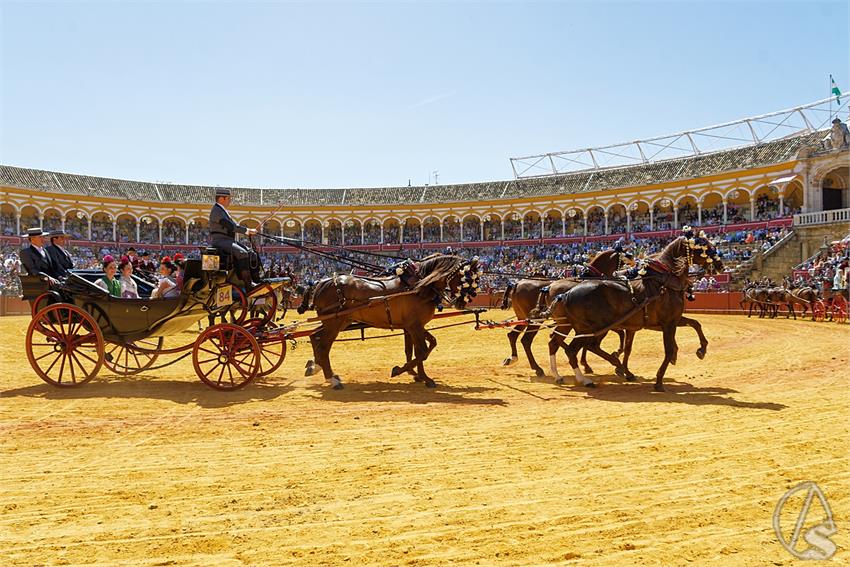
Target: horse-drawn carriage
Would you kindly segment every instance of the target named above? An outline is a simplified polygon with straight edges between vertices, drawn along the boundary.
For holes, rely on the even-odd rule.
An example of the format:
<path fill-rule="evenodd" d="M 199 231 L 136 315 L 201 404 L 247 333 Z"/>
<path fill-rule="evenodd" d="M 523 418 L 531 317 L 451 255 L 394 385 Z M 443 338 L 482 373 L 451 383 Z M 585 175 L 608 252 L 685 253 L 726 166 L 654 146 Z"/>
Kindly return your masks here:
<path fill-rule="evenodd" d="M 139 292 L 139 298 L 115 298 L 94 283 L 103 273 L 95 270 L 73 270 L 58 286 L 51 286 L 39 276 L 21 276 L 23 297 L 31 302 L 32 320 L 26 332 L 26 353 L 31 366 L 44 381 L 60 387 L 80 385 L 92 379 L 104 366 L 115 374 L 127 376 L 169 365 L 191 355 L 196 374 L 206 384 L 218 390 L 234 390 L 245 386 L 257 377 L 269 374 L 281 365 L 286 354 L 285 331 L 275 325 L 277 291 L 290 280 L 283 278 L 265 280 L 246 295 L 232 269 L 227 269 L 229 257 L 222 257 L 213 249 L 205 249 L 202 259 L 190 259 L 185 262 L 183 284 L 179 297 L 151 299 L 152 285 L 144 279 L 134 276 Z M 231 321 L 211 325 L 193 340 L 180 346 L 164 348 L 164 338 L 177 336 L 207 317 L 230 313 Z M 259 301 L 265 303 L 260 317 L 248 318 L 252 303 Z M 160 355 L 181 354 L 179 358 L 154 367 Z"/>

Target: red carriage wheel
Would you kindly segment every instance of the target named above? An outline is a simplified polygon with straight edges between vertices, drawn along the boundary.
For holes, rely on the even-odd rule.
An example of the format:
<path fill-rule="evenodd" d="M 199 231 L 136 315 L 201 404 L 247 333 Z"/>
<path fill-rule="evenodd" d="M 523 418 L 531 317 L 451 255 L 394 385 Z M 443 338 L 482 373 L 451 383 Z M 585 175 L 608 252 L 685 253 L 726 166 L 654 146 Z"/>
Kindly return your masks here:
<path fill-rule="evenodd" d="M 68 387 L 86 383 L 95 376 L 104 362 L 104 340 L 99 327 L 88 313 L 72 304 L 59 303 L 47 307 L 38 312 L 29 325 L 26 337 L 26 349 L 29 362 L 38 375 L 46 382 L 55 386 Z"/>
<path fill-rule="evenodd" d="M 848 303 L 841 295 L 834 298 L 832 307 L 833 319 L 834 320 L 839 323 L 845 323 L 848 319 Z"/>
<path fill-rule="evenodd" d="M 826 306 L 823 300 L 818 300 L 812 304 L 812 320 L 817 321 L 824 321 L 826 314 Z"/>
<path fill-rule="evenodd" d="M 158 337 L 121 344 L 117 343 L 106 343 L 104 364 L 110 371 L 123 376 L 128 376 L 136 374 L 152 366 L 159 356 L 158 352 L 162 349 L 164 337 Z"/>
<path fill-rule="evenodd" d="M 248 302 L 250 306 L 251 315 L 258 312 L 262 321 L 261 327 L 273 320 L 277 312 L 278 302 L 276 293 L 273 289 L 249 298 Z"/>
<path fill-rule="evenodd" d="M 48 291 L 35 298 L 31 303 L 31 316 L 35 317 L 37 313 L 49 305 L 53 303 L 61 302 L 61 297 L 55 291 Z"/>
<path fill-rule="evenodd" d="M 230 314 L 231 322 L 236 325 L 242 325 L 248 316 L 249 315 L 248 302 L 245 294 L 239 287 L 234 285 L 233 287 L 234 301 L 228 311 Z"/>
<path fill-rule="evenodd" d="M 254 336 L 245 328 L 227 323 L 212 326 L 203 331 L 195 341 L 192 354 L 194 368 L 199 378 L 210 387 L 221 390 L 234 390 L 244 387 L 255 378 L 260 368 L 260 348 Z"/>
<path fill-rule="evenodd" d="M 259 342 L 260 352 L 260 368 L 257 374 L 257 377 L 267 376 L 277 370 L 283 364 L 287 350 L 286 342 L 283 338 L 266 339 L 260 338 Z"/>

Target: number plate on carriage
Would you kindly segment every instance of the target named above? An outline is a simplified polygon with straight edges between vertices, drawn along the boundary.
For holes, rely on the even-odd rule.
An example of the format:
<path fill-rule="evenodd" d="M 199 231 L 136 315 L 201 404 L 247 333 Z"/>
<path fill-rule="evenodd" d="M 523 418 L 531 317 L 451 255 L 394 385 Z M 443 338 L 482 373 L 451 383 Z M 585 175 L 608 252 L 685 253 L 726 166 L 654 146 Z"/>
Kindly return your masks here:
<path fill-rule="evenodd" d="M 224 285 L 216 288 L 216 308 L 222 308 L 230 306 L 233 302 L 232 297 L 232 285 Z"/>
<path fill-rule="evenodd" d="M 217 255 L 202 255 L 202 270 L 207 271 L 218 271 L 220 263 L 220 257 Z"/>

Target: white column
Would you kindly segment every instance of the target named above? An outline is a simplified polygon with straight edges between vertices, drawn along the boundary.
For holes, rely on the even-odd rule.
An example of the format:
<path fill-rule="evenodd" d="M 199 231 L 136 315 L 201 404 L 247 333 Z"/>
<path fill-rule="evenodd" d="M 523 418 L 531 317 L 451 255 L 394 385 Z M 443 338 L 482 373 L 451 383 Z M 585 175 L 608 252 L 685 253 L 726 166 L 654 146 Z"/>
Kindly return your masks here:
<path fill-rule="evenodd" d="M 115 242 L 117 241 L 117 221 L 113 218 L 112 225 L 112 241 Z"/>
<path fill-rule="evenodd" d="M 649 208 L 650 220 L 650 231 L 654 230 L 654 206 Z"/>
<path fill-rule="evenodd" d="M 91 216 L 87 216 L 87 239 L 91 241 L 92 236 L 91 227 Z"/>
<path fill-rule="evenodd" d="M 380 225 L 380 244 L 383 245 L 384 243 L 384 227 L 382 222 Z"/>
<path fill-rule="evenodd" d="M 504 219 L 500 217 L 500 240 L 504 241 Z"/>
<path fill-rule="evenodd" d="M 728 224 L 727 209 L 727 202 L 724 198 L 723 203 L 723 225 Z"/>
<path fill-rule="evenodd" d="M 779 193 L 779 207 L 778 216 L 783 216 L 784 212 L 784 195 L 781 193 Z"/>
<path fill-rule="evenodd" d="M 751 197 L 750 200 L 750 215 L 749 219 L 751 222 L 755 220 L 755 199 Z"/>
<path fill-rule="evenodd" d="M 524 217 L 522 217 L 521 220 L 521 238 L 523 239 L 525 238 L 524 225 Z"/>
<path fill-rule="evenodd" d="M 443 230 L 444 222 L 442 219 L 440 222 L 440 226 L 439 241 L 442 243 L 444 240 L 444 234 Z"/>
<path fill-rule="evenodd" d="M 678 221 L 678 208 L 675 204 L 673 210 L 674 213 L 673 226 L 674 229 L 678 229 L 679 226 Z"/>
<path fill-rule="evenodd" d="M 604 218 L 604 234 L 610 234 L 609 229 L 609 215 L 606 211 Z"/>
<path fill-rule="evenodd" d="M 344 247 L 345 245 L 345 224 L 343 223 L 341 223 L 341 243 Z"/>
<path fill-rule="evenodd" d="M 483 241 L 484 239 L 484 221 L 479 218 L 480 237 L 480 241 Z"/>
<path fill-rule="evenodd" d="M 185 244 L 189 244 L 189 227 L 188 222 L 185 226 Z"/>
<path fill-rule="evenodd" d="M 300 225 L 301 239 L 302 241 L 305 240 L 305 223 L 301 221 Z"/>
<path fill-rule="evenodd" d="M 583 236 L 587 236 L 587 216 L 586 213 L 583 217 Z"/>
<path fill-rule="evenodd" d="M 135 239 L 136 243 L 140 242 L 140 226 L 141 222 L 140 219 L 136 219 L 135 224 Z"/>
<path fill-rule="evenodd" d="M 565 236 L 566 236 L 566 219 L 565 215 L 562 214 L 562 220 L 561 225 L 562 223 L 562 229 L 561 234 Z"/>
<path fill-rule="evenodd" d="M 698 213 L 698 225 L 702 225 L 702 210 L 701 203 L 699 202 L 697 203 Z"/>
<path fill-rule="evenodd" d="M 399 234 L 399 238 L 400 244 L 404 244 L 404 230 L 406 222 L 407 221 L 404 221 L 399 224 L 400 229 Z"/>
<path fill-rule="evenodd" d="M 162 222 L 160 221 L 158 221 L 158 243 L 161 244 L 162 244 Z"/>
<path fill-rule="evenodd" d="M 631 212 L 627 211 L 626 216 L 627 224 L 626 231 L 627 233 L 631 233 L 632 229 L 631 224 L 631 219 L 632 215 Z"/>

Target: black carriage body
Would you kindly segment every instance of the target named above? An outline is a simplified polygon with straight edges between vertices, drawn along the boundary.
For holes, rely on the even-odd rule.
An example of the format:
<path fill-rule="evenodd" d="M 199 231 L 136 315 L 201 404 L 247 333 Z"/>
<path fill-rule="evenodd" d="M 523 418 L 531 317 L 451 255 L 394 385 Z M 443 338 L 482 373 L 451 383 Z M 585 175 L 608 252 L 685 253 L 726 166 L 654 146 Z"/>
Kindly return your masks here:
<path fill-rule="evenodd" d="M 218 311 L 215 294 L 219 287 L 225 284 L 226 271 L 205 272 L 201 270 L 201 260 L 189 259 L 186 263 L 183 288 L 179 297 L 150 299 L 150 295 L 155 287 L 146 280 L 133 275 L 139 291 L 140 298 L 120 298 L 111 296 L 94 283 L 104 275 L 100 270 L 73 270 L 64 282 L 56 289 L 51 290 L 45 283 L 34 277 L 21 277 L 24 288 L 24 299 L 34 300 L 40 293 L 51 292 L 56 295 L 50 302 L 60 301 L 74 304 L 90 314 L 98 324 L 106 341 L 124 344 L 152 337 L 162 337 L 174 335 L 186 330 L 212 312 Z"/>

